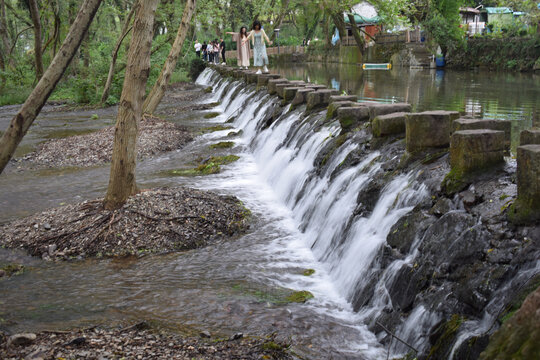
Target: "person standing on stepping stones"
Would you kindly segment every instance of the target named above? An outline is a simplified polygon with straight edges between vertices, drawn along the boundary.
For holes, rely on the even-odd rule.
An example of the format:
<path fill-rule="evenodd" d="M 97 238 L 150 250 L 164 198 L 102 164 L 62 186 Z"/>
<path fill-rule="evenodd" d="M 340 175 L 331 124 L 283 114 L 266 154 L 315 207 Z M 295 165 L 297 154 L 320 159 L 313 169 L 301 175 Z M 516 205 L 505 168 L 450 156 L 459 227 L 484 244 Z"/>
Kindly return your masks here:
<path fill-rule="evenodd" d="M 269 72 L 267 66 L 269 63 L 267 54 L 265 40 L 270 46 L 272 43 L 262 28 L 262 25 L 260 21 L 256 20 L 253 24 L 252 29 L 247 38 L 241 41 L 244 43 L 251 39 L 253 44 L 254 66 L 258 68 L 257 74 L 261 74 L 262 72 L 267 73 Z M 261 66 L 263 69 L 261 73 Z"/>
<path fill-rule="evenodd" d="M 226 33 L 233 36 L 233 41 L 237 41 L 237 65 L 242 69 L 248 69 L 250 62 L 250 52 L 249 43 L 242 41 L 248 37 L 247 28 L 244 26 L 242 26 L 239 33 L 231 32 Z"/>

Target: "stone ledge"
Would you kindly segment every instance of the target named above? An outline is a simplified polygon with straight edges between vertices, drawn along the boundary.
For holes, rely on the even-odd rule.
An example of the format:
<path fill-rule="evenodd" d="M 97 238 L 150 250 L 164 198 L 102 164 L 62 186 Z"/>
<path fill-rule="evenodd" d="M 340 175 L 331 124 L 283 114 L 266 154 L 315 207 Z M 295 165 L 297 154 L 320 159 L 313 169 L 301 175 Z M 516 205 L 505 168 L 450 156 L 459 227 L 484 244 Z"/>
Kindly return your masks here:
<path fill-rule="evenodd" d="M 493 119 L 475 119 L 461 118 L 453 121 L 453 131 L 469 130 L 480 129 L 485 129 L 501 131 L 505 132 L 505 143 L 506 149 L 510 149 L 511 139 L 511 122 L 509 121 Z"/>
<path fill-rule="evenodd" d="M 369 109 L 365 107 L 359 106 L 358 107 L 354 106 L 355 107 L 340 107 L 337 111 L 337 116 L 343 131 L 348 131 L 353 129 L 359 126 L 361 122 L 370 121 Z"/>
<path fill-rule="evenodd" d="M 373 119 L 372 124 L 372 132 L 375 137 L 383 137 L 391 135 L 404 134 L 406 129 L 405 121 L 406 119 L 407 113 L 403 112 L 398 112 L 385 115 L 378 116 Z"/>
<path fill-rule="evenodd" d="M 452 121 L 459 117 L 459 113 L 451 111 L 428 111 L 424 112 L 407 114 L 406 121 L 406 135 L 407 151 L 411 153 L 417 152 L 427 148 L 441 148 L 448 147 L 450 143 L 451 125 Z"/>

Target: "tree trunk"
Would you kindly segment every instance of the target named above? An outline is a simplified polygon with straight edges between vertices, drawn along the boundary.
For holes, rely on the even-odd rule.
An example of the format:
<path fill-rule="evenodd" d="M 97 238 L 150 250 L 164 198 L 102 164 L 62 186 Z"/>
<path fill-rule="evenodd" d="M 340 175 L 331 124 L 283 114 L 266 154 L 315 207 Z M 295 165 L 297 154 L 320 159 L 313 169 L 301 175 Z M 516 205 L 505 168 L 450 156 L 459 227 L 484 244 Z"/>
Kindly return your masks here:
<path fill-rule="evenodd" d="M 359 49 L 362 54 L 364 53 L 365 41 L 365 40 L 363 36 L 358 29 L 354 18 L 354 14 L 348 13 L 348 17 L 351 25 L 352 32 L 356 42 Z"/>
<path fill-rule="evenodd" d="M 101 99 L 101 103 L 104 104 L 109 96 L 110 91 L 110 87 L 114 76 L 114 72 L 119 50 L 121 46 L 123 41 L 132 28 L 130 25 L 132 18 L 136 8 L 138 7 L 138 2 L 136 2 L 131 9 L 125 21 L 119 37 L 113 50 L 112 55 L 111 63 L 109 69 L 108 75 Z"/>
<path fill-rule="evenodd" d="M 330 15 L 338 29 L 340 38 L 342 43 L 347 36 L 347 31 L 345 22 L 341 13 L 331 12 L 330 11 Z"/>
<path fill-rule="evenodd" d="M 111 210 L 121 207 L 131 195 L 135 194 L 137 190 L 135 178 L 135 170 L 137 153 L 136 148 L 138 127 L 142 114 L 142 105 L 147 81 L 150 71 L 150 56 L 152 43 L 154 19 L 157 6 L 159 0 L 143 0 L 139 4 L 133 26 L 133 31 L 128 54 L 126 71 L 117 118 L 109 183 L 107 193 L 104 200 L 104 207 Z"/>
<path fill-rule="evenodd" d="M 170 78 L 176 66 L 178 58 L 182 49 L 183 44 L 188 31 L 189 26 L 196 4 L 196 0 L 187 0 L 185 6 L 182 19 L 178 29 L 177 35 L 175 40 L 158 79 L 154 85 L 144 104 L 143 109 L 143 113 L 153 113 L 163 98 L 167 86 L 168 86 Z"/>
<path fill-rule="evenodd" d="M 278 29 L 281 25 L 282 21 L 286 14 L 288 9 L 290 0 L 282 0 L 282 6 L 281 11 L 278 17 L 274 23 L 274 25 L 273 29 Z M 270 39 L 273 42 L 276 36 L 276 32 L 273 30 Z"/>
<path fill-rule="evenodd" d="M 36 0 L 29 0 L 28 4 L 33 24 L 34 30 L 34 50 L 35 54 L 36 76 L 36 80 L 39 81 L 43 75 L 42 45 L 41 32 L 41 24 L 39 11 L 38 6 Z"/>
<path fill-rule="evenodd" d="M 70 30 L 59 51 L 36 86 L 18 112 L 12 119 L 10 125 L 0 139 L 0 173 L 2 172 L 13 155 L 18 145 L 26 133 L 67 68 L 80 45 L 83 38 L 87 31 L 102 0 L 85 0 L 81 7 L 77 16 Z"/>
<path fill-rule="evenodd" d="M 10 44 L 8 31 L 7 24 L 7 20 L 5 8 L 5 0 L 0 0 L 0 32 L 1 44 L 0 48 L 2 51 L 2 53 L 5 57 L 4 61 L 8 62 L 7 58 L 11 47 Z"/>

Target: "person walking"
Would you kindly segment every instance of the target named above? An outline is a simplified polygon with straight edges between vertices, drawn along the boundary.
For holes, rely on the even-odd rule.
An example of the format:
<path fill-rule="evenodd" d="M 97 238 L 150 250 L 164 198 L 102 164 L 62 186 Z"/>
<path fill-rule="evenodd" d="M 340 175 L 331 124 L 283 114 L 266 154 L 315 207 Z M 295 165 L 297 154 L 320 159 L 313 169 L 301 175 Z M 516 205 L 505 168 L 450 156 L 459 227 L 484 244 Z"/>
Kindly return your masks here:
<path fill-rule="evenodd" d="M 226 56 L 225 58 L 226 50 L 226 44 L 223 38 L 222 38 L 220 43 L 220 47 L 222 59 L 222 65 L 226 65 Z"/>
<path fill-rule="evenodd" d="M 233 36 L 233 41 L 236 41 L 237 45 L 237 65 L 241 68 L 248 69 L 250 62 L 250 52 L 249 43 L 241 41 L 248 37 L 247 28 L 244 26 L 242 26 L 239 33 L 231 32 L 226 33 Z"/>
<path fill-rule="evenodd" d="M 246 39 L 242 40 L 244 43 L 251 39 L 253 44 L 254 66 L 258 68 L 257 74 L 265 73 L 269 73 L 267 66 L 269 63 L 267 54 L 265 40 L 270 46 L 272 43 L 262 28 L 262 25 L 260 21 L 256 20 L 253 24 L 251 31 Z M 263 68 L 261 73 L 261 67 Z"/>
<path fill-rule="evenodd" d="M 208 62 L 213 63 L 213 50 L 214 46 L 213 45 L 213 41 L 209 41 L 208 45 L 207 46 L 208 58 Z"/>
<path fill-rule="evenodd" d="M 199 59 L 200 58 L 202 45 L 197 41 L 199 40 L 195 40 L 194 48 L 195 48 L 196 55 Z"/>

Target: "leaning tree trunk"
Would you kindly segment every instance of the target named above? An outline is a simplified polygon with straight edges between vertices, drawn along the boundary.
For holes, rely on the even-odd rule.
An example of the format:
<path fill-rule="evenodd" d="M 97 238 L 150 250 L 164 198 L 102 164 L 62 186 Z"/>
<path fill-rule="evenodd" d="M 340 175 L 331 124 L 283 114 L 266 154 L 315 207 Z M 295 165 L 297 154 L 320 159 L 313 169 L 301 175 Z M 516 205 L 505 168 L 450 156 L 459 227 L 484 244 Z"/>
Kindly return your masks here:
<path fill-rule="evenodd" d="M 288 9 L 290 0 L 282 0 L 282 4 L 281 11 L 278 17 L 274 23 L 274 25 L 273 29 L 278 29 L 281 25 L 282 21 L 286 14 Z M 274 41 L 276 36 L 276 32 L 272 31 L 270 38 L 271 41 Z"/>
<path fill-rule="evenodd" d="M 33 24 L 34 30 L 34 50 L 35 54 L 36 76 L 36 80 L 39 81 L 43 75 L 42 45 L 41 32 L 41 24 L 39 11 L 38 6 L 36 0 L 29 0 L 28 4 Z"/>
<path fill-rule="evenodd" d="M 118 111 L 113 150 L 109 183 L 107 193 L 104 200 L 104 207 L 111 210 L 121 207 L 131 195 L 135 194 L 137 190 L 135 178 L 135 171 L 137 151 L 136 146 L 137 141 L 138 125 L 142 115 L 142 105 L 147 81 L 150 71 L 150 57 L 153 34 L 154 21 L 158 0 L 142 0 L 139 4 L 133 26 L 133 32 L 128 53 L 125 77 Z"/>
<path fill-rule="evenodd" d="M 10 125 L 0 139 L 0 173 L 2 172 L 13 155 L 18 145 L 26 133 L 55 87 L 73 58 L 97 11 L 102 0 L 85 0 L 60 49 L 40 80 L 18 112 L 12 119 Z"/>
<path fill-rule="evenodd" d="M 138 2 L 132 5 L 132 7 L 126 19 L 121 32 L 120 36 L 117 41 L 112 53 L 112 58 L 105 86 L 102 94 L 101 101 L 102 104 L 106 102 L 110 92 L 110 88 L 113 80 L 115 67 L 119 51 L 123 41 L 132 28 L 130 25 L 132 18 L 136 8 L 138 7 Z"/>
<path fill-rule="evenodd" d="M 196 0 L 187 0 L 185 6 L 182 19 L 178 29 L 177 35 L 172 47 L 163 67 L 159 77 L 145 101 L 143 107 L 144 113 L 153 113 L 163 98 L 167 86 L 168 86 L 170 78 L 176 66 L 178 58 L 180 54 L 194 11 L 196 4 Z"/>
<path fill-rule="evenodd" d="M 363 54 L 365 45 L 365 40 L 364 38 L 358 29 L 356 25 L 356 22 L 353 14 L 349 13 L 348 12 L 348 17 L 350 22 L 353 35 L 354 38 L 361 53 Z"/>
<path fill-rule="evenodd" d="M 338 29 L 339 34 L 341 41 L 342 44 L 344 42 L 342 41 L 346 38 L 347 34 L 346 26 L 345 22 L 341 13 L 337 12 L 332 12 L 331 10 L 330 15 Z"/>

